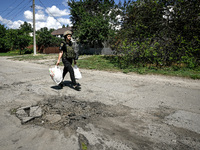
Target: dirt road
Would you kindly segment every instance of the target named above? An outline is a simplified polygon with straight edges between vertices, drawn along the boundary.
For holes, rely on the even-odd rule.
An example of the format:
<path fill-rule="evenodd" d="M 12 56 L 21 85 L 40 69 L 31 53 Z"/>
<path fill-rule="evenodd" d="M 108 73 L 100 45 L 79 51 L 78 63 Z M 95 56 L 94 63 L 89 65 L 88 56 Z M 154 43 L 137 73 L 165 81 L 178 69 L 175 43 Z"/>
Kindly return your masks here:
<path fill-rule="evenodd" d="M 81 90 L 77 91 L 71 88 L 68 73 L 65 79 L 65 85 L 63 89 L 57 88 L 49 76 L 48 68 L 54 65 L 48 62 L 42 64 L 38 61 L 34 62 L 13 61 L 4 57 L 0 57 L 0 141 L 0 150 L 77 150 L 81 149 L 88 150 L 150 150 L 189 149 L 200 150 L 200 80 L 194 80 L 172 77 L 149 75 L 145 75 L 114 73 L 101 71 L 81 70 L 83 78 L 78 81 L 81 85 Z M 26 107 L 31 107 L 38 106 L 42 111 L 42 116 L 33 119 L 22 124 L 20 119 L 16 115 L 17 108 Z"/>

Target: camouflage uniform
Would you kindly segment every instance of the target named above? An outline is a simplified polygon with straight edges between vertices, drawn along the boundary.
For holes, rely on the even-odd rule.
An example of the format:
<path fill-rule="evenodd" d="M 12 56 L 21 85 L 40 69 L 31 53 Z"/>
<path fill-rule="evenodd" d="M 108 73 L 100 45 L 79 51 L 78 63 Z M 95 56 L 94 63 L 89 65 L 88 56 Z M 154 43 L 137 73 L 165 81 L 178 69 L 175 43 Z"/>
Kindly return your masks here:
<path fill-rule="evenodd" d="M 69 43 L 66 43 L 64 40 L 60 45 L 60 46 L 59 50 L 62 51 L 63 51 L 62 59 L 63 65 L 64 63 L 63 76 L 63 80 L 68 71 L 70 73 L 70 77 L 73 85 L 76 85 L 76 82 L 73 69 L 72 64 L 73 60 L 77 60 L 78 58 L 78 48 L 76 44 L 77 43 L 72 43 L 70 40 Z"/>

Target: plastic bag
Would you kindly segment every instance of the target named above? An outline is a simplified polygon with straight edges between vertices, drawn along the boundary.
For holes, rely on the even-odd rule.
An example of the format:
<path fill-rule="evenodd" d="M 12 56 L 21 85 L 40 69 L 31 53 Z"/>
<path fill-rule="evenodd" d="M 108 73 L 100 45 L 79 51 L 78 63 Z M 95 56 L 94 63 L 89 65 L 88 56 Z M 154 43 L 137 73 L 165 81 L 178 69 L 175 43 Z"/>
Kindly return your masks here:
<path fill-rule="evenodd" d="M 76 66 L 78 65 L 74 65 L 73 70 L 74 68 L 74 74 L 76 79 L 81 79 L 82 77 L 81 73 L 78 67 Z"/>
<path fill-rule="evenodd" d="M 58 85 L 62 82 L 63 78 L 62 80 L 62 73 L 61 69 L 57 66 L 53 67 L 55 68 L 49 68 L 50 77 L 51 77 L 54 82 Z"/>

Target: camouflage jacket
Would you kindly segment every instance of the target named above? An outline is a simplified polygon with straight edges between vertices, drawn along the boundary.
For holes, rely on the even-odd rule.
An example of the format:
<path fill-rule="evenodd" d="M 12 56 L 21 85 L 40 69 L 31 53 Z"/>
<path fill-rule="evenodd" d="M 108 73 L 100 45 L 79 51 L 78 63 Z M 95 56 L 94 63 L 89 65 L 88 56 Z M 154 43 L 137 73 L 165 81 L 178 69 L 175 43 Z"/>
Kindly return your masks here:
<path fill-rule="evenodd" d="M 78 58 L 78 46 L 75 42 L 71 42 L 71 41 L 68 43 L 67 44 L 64 40 L 63 42 L 61 42 L 59 50 L 62 51 L 63 51 L 63 53 L 62 58 L 69 59 L 73 59 L 77 60 Z"/>

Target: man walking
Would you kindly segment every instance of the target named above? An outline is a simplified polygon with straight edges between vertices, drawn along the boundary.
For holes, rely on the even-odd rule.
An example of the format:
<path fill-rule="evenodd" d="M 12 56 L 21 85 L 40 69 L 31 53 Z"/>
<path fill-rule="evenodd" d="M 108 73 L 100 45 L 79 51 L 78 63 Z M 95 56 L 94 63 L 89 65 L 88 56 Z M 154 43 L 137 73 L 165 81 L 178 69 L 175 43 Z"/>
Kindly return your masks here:
<path fill-rule="evenodd" d="M 72 66 L 73 60 L 75 65 L 76 63 L 77 58 L 78 60 L 78 51 L 75 50 L 76 47 L 74 43 L 73 44 L 71 40 L 72 34 L 72 32 L 68 30 L 66 31 L 65 31 L 63 35 L 65 40 L 66 41 L 63 41 L 60 45 L 59 51 L 60 50 L 58 59 L 56 65 L 58 66 L 60 62 L 61 57 L 62 59 L 62 61 L 64 65 L 63 74 L 63 79 L 64 81 L 64 78 L 68 71 L 70 73 L 70 77 L 72 82 L 72 85 L 74 89 L 79 90 L 80 88 L 79 84 L 77 84 L 75 79 L 74 72 L 74 71 Z M 63 85 L 63 80 L 59 85 L 62 89 Z"/>

